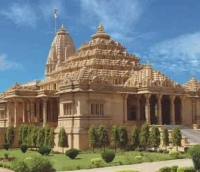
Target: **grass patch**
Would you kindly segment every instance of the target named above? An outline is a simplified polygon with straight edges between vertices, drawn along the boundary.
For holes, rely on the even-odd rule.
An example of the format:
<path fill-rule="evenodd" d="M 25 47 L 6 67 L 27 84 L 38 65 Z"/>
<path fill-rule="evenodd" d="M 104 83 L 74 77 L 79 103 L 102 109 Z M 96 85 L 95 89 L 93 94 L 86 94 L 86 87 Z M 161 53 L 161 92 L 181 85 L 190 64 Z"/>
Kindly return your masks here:
<path fill-rule="evenodd" d="M 100 152 L 95 153 L 89 152 L 81 152 L 75 159 L 71 159 L 69 158 L 65 155 L 57 153 L 52 153 L 48 156 L 47 157 L 52 160 L 54 164 L 53 165 L 56 170 L 64 171 L 65 170 L 86 169 L 95 167 L 91 165 L 91 159 L 96 158 L 101 158 L 101 156 Z M 135 156 L 142 156 L 142 162 L 151 162 L 168 160 L 172 160 L 173 158 L 168 154 L 159 153 L 151 152 L 143 152 L 131 151 L 129 152 L 117 152 L 115 158 L 113 162 L 108 164 L 105 163 L 101 164 L 101 167 L 108 166 L 131 164 L 132 164 L 136 163 L 134 159 Z M 4 153 L 8 152 L 9 156 L 13 156 L 17 158 L 18 159 L 22 159 L 28 157 L 30 157 L 36 155 L 41 155 L 37 152 L 28 150 L 26 153 L 22 153 L 20 149 L 14 149 L 12 150 L 1 150 L 0 153 L 0 157 L 4 157 Z M 188 158 L 188 154 L 181 154 L 181 158 Z M 11 162 L 0 162 L 3 163 L 7 163 L 9 164 Z"/>

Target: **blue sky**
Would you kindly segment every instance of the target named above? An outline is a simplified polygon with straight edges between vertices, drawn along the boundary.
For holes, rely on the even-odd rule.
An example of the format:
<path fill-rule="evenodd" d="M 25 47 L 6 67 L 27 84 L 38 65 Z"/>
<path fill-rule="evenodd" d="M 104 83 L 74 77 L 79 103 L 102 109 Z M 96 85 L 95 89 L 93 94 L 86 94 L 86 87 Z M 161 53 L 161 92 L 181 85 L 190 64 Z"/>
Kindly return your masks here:
<path fill-rule="evenodd" d="M 91 39 L 91 35 L 95 33 L 100 22 L 104 25 L 105 31 L 111 35 L 112 39 L 117 40 L 126 47 L 129 53 L 133 53 L 139 56 L 143 64 L 149 60 L 153 67 L 159 70 L 177 82 L 182 84 L 194 76 L 200 81 L 200 11 L 200 0 L 194 0 L 190 1 L 186 0 L 108 0 L 15 0 L 1 0 L 0 5 L 0 91 L 5 90 L 16 82 L 22 83 L 36 79 L 40 80 L 44 78 L 45 65 L 48 54 L 54 35 L 54 22 L 53 9 L 58 8 L 58 27 L 63 23 L 75 42 L 76 48 L 80 48 L 81 44 Z"/>

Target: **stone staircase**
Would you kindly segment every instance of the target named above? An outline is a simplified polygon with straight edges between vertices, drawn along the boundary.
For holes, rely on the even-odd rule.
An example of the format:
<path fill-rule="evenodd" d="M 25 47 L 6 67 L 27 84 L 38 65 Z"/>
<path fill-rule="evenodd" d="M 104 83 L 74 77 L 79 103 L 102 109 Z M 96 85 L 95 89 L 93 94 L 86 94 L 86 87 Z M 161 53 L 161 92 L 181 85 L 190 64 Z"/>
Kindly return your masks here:
<path fill-rule="evenodd" d="M 168 130 L 173 130 L 174 126 L 175 126 L 179 127 L 183 137 L 185 137 L 189 140 L 187 140 L 189 145 L 192 144 L 190 145 L 196 144 L 200 144 L 200 131 L 193 129 L 190 128 L 186 126 L 182 125 L 165 125 L 166 128 L 168 128 Z"/>

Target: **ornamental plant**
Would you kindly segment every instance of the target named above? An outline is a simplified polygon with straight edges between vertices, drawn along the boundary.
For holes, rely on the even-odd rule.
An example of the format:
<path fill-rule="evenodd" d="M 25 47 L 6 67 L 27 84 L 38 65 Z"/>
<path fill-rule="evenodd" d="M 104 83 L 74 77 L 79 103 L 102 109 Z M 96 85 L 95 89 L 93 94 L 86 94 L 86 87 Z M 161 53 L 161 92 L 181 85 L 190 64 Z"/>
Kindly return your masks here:
<path fill-rule="evenodd" d="M 11 147 L 14 141 L 15 135 L 14 134 L 14 130 L 13 126 L 9 126 L 7 129 L 6 134 L 6 143 L 8 143 Z"/>
<path fill-rule="evenodd" d="M 146 149 L 149 145 L 149 136 L 150 134 L 149 129 L 149 125 L 146 123 L 144 123 L 141 128 L 141 130 L 139 136 L 140 146 L 141 146 Z"/>
<path fill-rule="evenodd" d="M 149 137 L 150 144 L 153 148 L 157 149 L 159 147 L 160 143 L 160 132 L 158 128 L 158 127 L 153 126 L 150 131 L 150 139 Z"/>
<path fill-rule="evenodd" d="M 163 127 L 162 132 L 162 139 L 163 145 L 165 148 L 166 150 L 168 145 L 169 147 L 169 133 L 167 128 L 165 127 Z"/>
<path fill-rule="evenodd" d="M 62 151 L 64 155 L 64 147 L 68 147 L 68 142 L 64 127 L 60 128 L 58 136 L 58 146 L 62 148 Z"/>
<path fill-rule="evenodd" d="M 135 148 L 137 148 L 139 145 L 139 135 L 137 127 L 133 127 L 131 131 L 130 141 L 132 146 Z"/>
<path fill-rule="evenodd" d="M 109 163 L 113 161 L 115 157 L 115 152 L 111 151 L 107 151 L 109 150 L 106 151 L 101 154 L 103 160 L 107 163 Z"/>
<path fill-rule="evenodd" d="M 71 159 L 75 159 L 79 153 L 80 151 L 77 149 L 72 148 L 72 149 L 67 150 L 65 154 L 67 155 L 65 156 L 67 156 Z"/>
<path fill-rule="evenodd" d="M 108 132 L 106 128 L 104 127 L 106 126 L 100 125 L 97 130 L 98 136 L 98 144 L 100 148 L 103 147 L 104 149 L 105 152 L 105 147 L 109 145 L 109 141 Z"/>
<path fill-rule="evenodd" d="M 125 149 L 128 143 L 128 135 L 127 130 L 125 126 L 120 126 L 118 130 L 119 130 L 119 146 L 121 149 Z"/>
<path fill-rule="evenodd" d="M 92 148 L 92 149 L 94 153 L 94 149 L 98 146 L 98 135 L 97 130 L 93 124 L 92 126 L 90 126 L 88 133 L 89 144 Z"/>
<path fill-rule="evenodd" d="M 176 146 L 176 150 L 178 150 L 178 146 L 181 146 L 181 142 L 182 138 L 181 132 L 179 128 L 180 127 L 174 127 L 172 133 L 172 142 L 173 146 Z"/>
<path fill-rule="evenodd" d="M 111 145 L 114 146 L 115 151 L 116 153 L 116 150 L 119 145 L 120 140 L 119 137 L 119 129 L 117 125 L 113 125 L 115 126 L 112 126 L 111 137 Z"/>

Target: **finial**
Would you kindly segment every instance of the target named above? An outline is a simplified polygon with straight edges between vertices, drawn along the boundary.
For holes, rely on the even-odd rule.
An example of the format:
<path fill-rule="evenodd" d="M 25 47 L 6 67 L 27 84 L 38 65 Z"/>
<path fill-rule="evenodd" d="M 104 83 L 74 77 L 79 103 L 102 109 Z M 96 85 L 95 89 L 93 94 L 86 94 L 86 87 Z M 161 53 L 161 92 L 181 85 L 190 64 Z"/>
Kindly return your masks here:
<path fill-rule="evenodd" d="M 147 62 L 147 65 L 150 65 L 149 59 Z"/>
<path fill-rule="evenodd" d="M 62 23 L 61 30 L 65 30 L 65 28 L 63 24 Z"/>
<path fill-rule="evenodd" d="M 98 27 L 98 31 L 103 32 L 104 30 L 104 28 L 102 24 L 100 22 L 100 25 Z"/>

